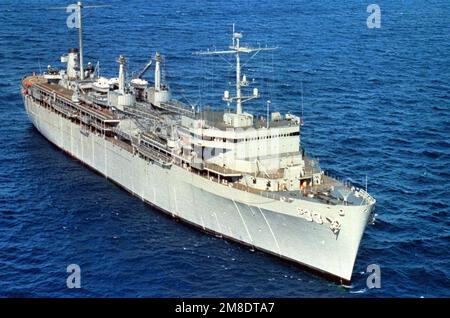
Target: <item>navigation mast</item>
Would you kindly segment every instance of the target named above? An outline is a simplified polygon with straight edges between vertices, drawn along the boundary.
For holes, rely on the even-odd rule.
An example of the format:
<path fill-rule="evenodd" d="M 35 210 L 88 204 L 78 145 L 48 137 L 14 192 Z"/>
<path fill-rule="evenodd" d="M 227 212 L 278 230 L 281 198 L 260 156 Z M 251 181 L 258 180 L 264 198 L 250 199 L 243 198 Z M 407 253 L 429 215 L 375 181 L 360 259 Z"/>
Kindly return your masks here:
<path fill-rule="evenodd" d="M 65 9 L 67 13 L 72 13 L 70 12 L 76 11 L 76 23 L 75 27 L 78 28 L 79 51 L 79 60 L 80 76 L 80 80 L 84 80 L 85 76 L 84 71 L 84 62 L 83 45 L 83 41 L 82 18 L 82 9 L 89 8 L 97 8 L 112 7 L 109 5 L 98 5 L 84 6 L 80 0 L 76 4 L 72 4 L 66 7 L 53 7 L 49 9 Z"/>
<path fill-rule="evenodd" d="M 228 47 L 230 49 L 221 51 L 220 50 L 212 51 L 199 52 L 198 55 L 212 55 L 235 54 L 236 62 L 236 96 L 230 96 L 228 91 L 225 91 L 223 98 L 223 100 L 229 103 L 236 101 L 236 114 L 241 115 L 243 112 L 242 104 L 248 101 L 259 97 L 259 93 L 257 88 L 253 88 L 253 94 L 248 96 L 243 96 L 241 90 L 243 86 L 249 85 L 245 76 L 241 77 L 241 66 L 240 53 L 254 53 L 252 57 L 262 51 L 274 50 L 278 47 L 253 48 L 242 46 L 240 42 L 244 34 L 240 32 L 235 32 L 235 27 L 233 23 L 232 45 Z"/>
<path fill-rule="evenodd" d="M 76 5 L 77 5 L 78 24 L 79 34 L 79 59 L 80 75 L 80 79 L 84 81 L 83 52 L 83 48 L 82 29 L 82 17 L 81 10 L 83 7 L 82 3 L 79 0 Z"/>

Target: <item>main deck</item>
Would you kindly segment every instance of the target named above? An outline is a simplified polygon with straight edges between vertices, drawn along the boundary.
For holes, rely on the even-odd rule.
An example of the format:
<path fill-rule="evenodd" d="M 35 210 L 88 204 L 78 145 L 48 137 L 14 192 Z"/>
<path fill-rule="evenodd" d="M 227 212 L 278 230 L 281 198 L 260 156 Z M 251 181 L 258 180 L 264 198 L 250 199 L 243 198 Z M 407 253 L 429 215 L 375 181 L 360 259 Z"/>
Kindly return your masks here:
<path fill-rule="evenodd" d="M 87 134 L 94 133 L 104 136 L 106 140 L 131 153 L 138 155 L 147 160 L 158 164 L 165 168 L 169 168 L 173 164 L 177 165 L 210 181 L 219 183 L 223 185 L 276 200 L 286 201 L 303 200 L 313 201 L 333 205 L 357 205 L 365 203 L 366 195 L 356 196 L 353 190 L 330 177 L 323 175 L 321 183 L 296 190 L 284 191 L 272 191 L 254 188 L 242 181 L 243 173 L 217 164 L 205 162 L 194 162 L 180 155 L 175 154 L 167 145 L 167 140 L 161 139 L 150 130 L 142 132 L 139 137 L 128 135 L 117 126 L 123 118 L 132 117 L 146 119 L 163 122 L 162 114 L 171 113 L 166 109 L 158 109 L 152 110 L 141 103 L 124 111 L 121 115 L 109 109 L 83 102 L 83 98 L 75 99 L 73 90 L 54 84 L 50 84 L 43 76 L 30 76 L 23 79 L 22 84 L 24 92 L 31 95 L 35 102 L 51 111 L 55 112 L 80 126 L 80 130 Z M 305 168 L 305 173 L 301 180 L 310 180 L 313 174 L 318 172 L 314 161 L 304 156 Z M 262 177 L 266 176 L 273 179 L 283 178 L 283 168 L 269 173 L 258 172 L 254 177 Z M 204 113 L 211 120 L 217 121 L 213 115 Z"/>

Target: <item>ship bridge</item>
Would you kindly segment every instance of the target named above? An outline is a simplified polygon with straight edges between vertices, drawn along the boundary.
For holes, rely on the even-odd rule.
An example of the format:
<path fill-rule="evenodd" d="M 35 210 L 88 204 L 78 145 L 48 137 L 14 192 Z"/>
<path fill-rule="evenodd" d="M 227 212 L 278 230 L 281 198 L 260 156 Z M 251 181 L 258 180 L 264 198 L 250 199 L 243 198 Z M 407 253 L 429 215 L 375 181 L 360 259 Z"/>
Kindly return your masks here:
<path fill-rule="evenodd" d="M 304 174 L 304 164 L 301 153 L 299 152 L 300 132 L 299 119 L 289 114 L 283 118 L 277 114 L 268 122 L 261 120 L 254 120 L 251 125 L 244 127 L 234 127 L 223 120 L 227 112 L 205 110 L 194 117 L 182 116 L 181 125 L 177 130 L 183 144 L 189 148 L 189 152 L 196 158 L 200 159 L 206 164 L 228 170 L 228 175 L 232 172 L 251 175 L 263 175 L 264 179 L 285 178 L 296 178 L 298 184 L 300 176 Z"/>

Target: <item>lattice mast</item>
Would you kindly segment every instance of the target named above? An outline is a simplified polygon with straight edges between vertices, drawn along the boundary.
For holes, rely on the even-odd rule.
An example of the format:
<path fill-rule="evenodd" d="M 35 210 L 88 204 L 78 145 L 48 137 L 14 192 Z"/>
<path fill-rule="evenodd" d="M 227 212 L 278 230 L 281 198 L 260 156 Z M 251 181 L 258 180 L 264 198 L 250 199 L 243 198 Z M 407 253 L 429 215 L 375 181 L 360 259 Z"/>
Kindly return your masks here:
<path fill-rule="evenodd" d="M 241 53 L 254 53 L 253 56 L 257 54 L 262 51 L 274 50 L 276 47 L 254 48 L 246 47 L 241 45 L 240 41 L 244 35 L 240 32 L 235 32 L 235 27 L 233 23 L 232 45 L 229 46 L 229 50 L 225 50 L 221 51 L 220 50 L 200 52 L 197 54 L 204 55 L 213 55 L 234 54 L 236 63 L 235 70 L 236 68 L 236 81 L 235 85 L 236 91 L 235 96 L 231 96 L 228 91 L 224 91 L 223 100 L 229 103 L 236 102 L 236 114 L 243 114 L 243 109 L 242 104 L 248 101 L 259 97 L 259 93 L 257 88 L 253 88 L 253 95 L 242 95 L 242 87 L 248 86 L 249 82 L 247 80 L 246 76 L 241 76 Z"/>

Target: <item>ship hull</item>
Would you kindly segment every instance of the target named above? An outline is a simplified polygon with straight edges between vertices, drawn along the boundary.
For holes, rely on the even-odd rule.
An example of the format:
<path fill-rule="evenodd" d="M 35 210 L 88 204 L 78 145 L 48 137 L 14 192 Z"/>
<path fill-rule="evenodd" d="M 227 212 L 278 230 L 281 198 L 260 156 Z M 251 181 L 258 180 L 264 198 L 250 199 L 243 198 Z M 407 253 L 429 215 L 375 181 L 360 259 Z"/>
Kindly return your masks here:
<path fill-rule="evenodd" d="M 194 174 L 179 166 L 164 167 L 146 160 L 95 133 L 84 133 L 77 124 L 35 103 L 30 95 L 24 95 L 24 102 L 27 113 L 32 123 L 43 136 L 56 146 L 149 204 L 170 215 L 202 230 L 266 252 L 301 265 L 316 273 L 341 283 L 349 283 L 360 242 L 373 205 L 349 206 L 331 206 L 303 200 L 288 202 L 264 197 L 227 186 Z M 345 216 L 340 217 L 342 228 L 338 234 L 333 233 L 327 224 L 320 224 L 300 217 L 298 211 L 300 207 L 316 211 L 324 217 L 337 215 L 337 209 L 344 209 Z"/>

